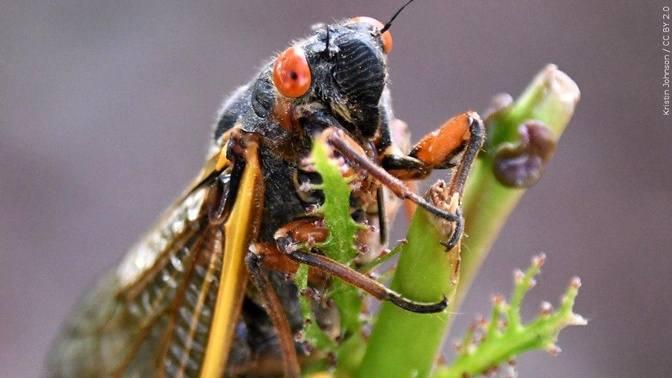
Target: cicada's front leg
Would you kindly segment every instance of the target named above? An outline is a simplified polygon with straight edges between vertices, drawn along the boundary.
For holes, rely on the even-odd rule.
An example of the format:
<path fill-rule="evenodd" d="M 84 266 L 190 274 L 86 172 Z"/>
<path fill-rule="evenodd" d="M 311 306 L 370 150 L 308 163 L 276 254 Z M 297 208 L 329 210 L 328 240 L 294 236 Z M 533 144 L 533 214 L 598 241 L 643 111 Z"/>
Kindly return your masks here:
<path fill-rule="evenodd" d="M 401 180 L 414 180 L 421 179 L 429 175 L 433 169 L 444 169 L 457 168 L 450 181 L 451 193 L 462 193 L 469 169 L 482 145 L 484 137 L 484 128 L 481 120 L 476 112 L 465 112 L 449 119 L 438 129 L 424 136 L 411 149 L 409 155 L 401 155 L 395 148 L 387 148 L 383 155 L 381 165 L 390 173 Z"/>
<path fill-rule="evenodd" d="M 408 188 L 402 180 L 419 179 L 425 177 L 434 169 L 455 168 L 448 187 L 450 195 L 461 197 L 469 170 L 483 142 L 484 128 L 480 118 L 475 112 L 466 112 L 450 119 L 442 127 L 422 138 L 412 149 L 408 156 L 398 154 L 392 146 L 386 149 L 382 158 L 382 168 L 352 146 L 356 144 L 339 128 L 330 128 L 324 131 L 323 136 L 329 144 L 348 160 L 366 171 L 397 196 L 411 201 L 432 214 L 450 222 L 455 222 L 454 232 L 445 244 L 448 251 L 453 249 L 462 236 L 463 220 L 459 208 L 453 213 L 437 207 Z"/>
<path fill-rule="evenodd" d="M 483 143 L 485 134 L 483 124 L 477 113 L 473 112 L 465 112 L 449 119 L 438 129 L 424 136 L 412 148 L 408 155 L 402 155 L 396 147 L 391 145 L 384 150 L 381 163 L 384 169 L 394 176 L 405 181 L 421 179 L 427 176 L 435 169 L 455 169 L 448 184 L 448 195 L 457 195 L 460 200 L 461 198 L 470 168 Z M 455 228 L 449 240 L 445 243 L 447 250 L 453 249 L 461 237 L 463 230 L 463 220 L 458 206 Z M 392 122 L 402 122 L 397 119 Z"/>

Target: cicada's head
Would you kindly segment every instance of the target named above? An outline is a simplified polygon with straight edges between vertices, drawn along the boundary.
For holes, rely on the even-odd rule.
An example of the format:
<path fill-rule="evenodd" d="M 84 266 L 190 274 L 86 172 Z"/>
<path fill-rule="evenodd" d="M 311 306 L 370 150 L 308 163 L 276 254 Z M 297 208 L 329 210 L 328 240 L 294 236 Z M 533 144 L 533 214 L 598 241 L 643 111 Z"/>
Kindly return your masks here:
<path fill-rule="evenodd" d="M 392 38 L 389 30 L 385 30 L 382 22 L 366 17 L 357 17 L 328 25 L 316 25 L 312 36 L 296 42 L 276 57 L 269 67 L 275 94 L 274 99 L 275 107 L 297 109 L 302 110 L 304 114 L 314 109 L 326 112 L 338 120 L 341 125 L 366 137 L 372 137 L 378 129 L 383 112 L 381 98 L 385 89 L 387 80 L 387 70 L 386 57 L 392 47 Z"/>

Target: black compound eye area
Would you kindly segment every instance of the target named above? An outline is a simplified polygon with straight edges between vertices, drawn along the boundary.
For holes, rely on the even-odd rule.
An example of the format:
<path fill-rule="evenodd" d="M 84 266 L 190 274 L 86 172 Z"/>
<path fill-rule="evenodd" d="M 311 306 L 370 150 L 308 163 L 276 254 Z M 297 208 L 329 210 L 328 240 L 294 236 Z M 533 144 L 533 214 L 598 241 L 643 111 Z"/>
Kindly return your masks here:
<path fill-rule="evenodd" d="M 372 46 L 365 42 L 354 38 L 347 38 L 338 44 L 339 50 L 333 70 L 333 77 L 336 84 L 342 93 L 349 101 L 364 105 L 372 104 L 377 105 L 384 88 L 385 73 L 384 64 Z"/>
<path fill-rule="evenodd" d="M 380 49 L 365 41 L 355 38 L 347 38 L 338 44 L 338 53 L 333 68 L 332 74 L 335 85 L 346 102 L 348 116 L 346 118 L 360 130 L 364 136 L 369 137 L 373 136 L 377 130 L 380 119 L 379 104 L 381 96 L 385 86 L 385 66 Z"/>

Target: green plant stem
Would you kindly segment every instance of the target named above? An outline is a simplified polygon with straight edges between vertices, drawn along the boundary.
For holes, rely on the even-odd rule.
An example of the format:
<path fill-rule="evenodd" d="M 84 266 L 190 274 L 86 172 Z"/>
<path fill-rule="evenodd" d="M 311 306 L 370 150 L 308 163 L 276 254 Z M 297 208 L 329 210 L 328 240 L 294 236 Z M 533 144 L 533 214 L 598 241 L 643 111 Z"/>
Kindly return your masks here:
<path fill-rule="evenodd" d="M 382 306 L 370 338 L 368 347 L 362 363 L 357 373 L 357 377 L 427 377 L 430 373 L 443 339 L 445 327 L 449 317 L 447 312 L 435 314 L 419 314 L 406 311 L 386 302 Z M 393 289 L 414 300 L 428 302 L 439 301 L 445 295 L 449 301 L 455 292 L 457 281 L 455 275 L 459 255 L 454 251 L 446 253 L 445 248 L 439 243 L 445 236 L 432 222 L 424 211 L 417 211 L 412 220 L 408 234 L 408 243 L 403 246 L 392 285 Z"/>
<path fill-rule="evenodd" d="M 498 182 L 493 174 L 494 155 L 501 145 L 518 142 L 518 127 L 526 121 L 535 120 L 543 122 L 552 133 L 557 141 L 570 121 L 580 96 L 579 88 L 569 77 L 553 65 L 548 65 L 535 78 L 522 94 L 510 107 L 502 110 L 486 120 L 486 126 L 488 133 L 486 144 L 473 169 L 466 189 L 463 205 L 465 221 L 465 235 L 461 267 L 460 282 L 455 299 L 449 308 L 452 313 L 458 311 L 464 297 L 503 226 L 526 190 L 507 187 Z"/>

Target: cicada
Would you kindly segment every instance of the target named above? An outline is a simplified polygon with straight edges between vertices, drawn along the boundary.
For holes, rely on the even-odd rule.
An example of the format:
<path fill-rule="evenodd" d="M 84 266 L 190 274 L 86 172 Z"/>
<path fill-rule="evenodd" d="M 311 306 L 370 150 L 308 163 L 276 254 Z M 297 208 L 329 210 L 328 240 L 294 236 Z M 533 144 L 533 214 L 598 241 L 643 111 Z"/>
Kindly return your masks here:
<path fill-rule="evenodd" d="M 440 208 L 410 190 L 405 182 L 425 178 L 434 169 L 452 168 L 452 189 L 460 194 L 470 166 L 483 141 L 483 126 L 477 114 L 470 112 L 457 115 L 406 152 L 394 136 L 400 122 L 393 114 L 388 83 L 387 56 L 393 48 L 389 25 L 365 16 L 314 26 L 312 35 L 297 41 L 267 62 L 253 80 L 237 89 L 221 106 L 204 166 L 190 186 L 118 264 L 87 293 L 67 323 L 49 355 L 49 374 L 54 377 L 153 376 L 213 377 L 242 374 L 299 376 L 304 353 L 293 337 L 302 328 L 297 289 L 290 277 L 302 263 L 309 266 L 315 282 L 340 280 L 409 311 L 427 313 L 444 311 L 446 298 L 423 304 L 398 294 L 355 268 L 332 260 L 318 249 L 295 248 L 302 243 L 324 241 L 330 233 L 313 209 L 325 200 L 317 186 L 321 178 L 305 163 L 317 138 L 324 139 L 346 174 L 354 175 L 350 203 L 352 217 L 359 223 L 379 225 L 360 229 L 357 239 L 369 242 L 380 252 L 386 223 L 385 193 L 412 202 L 421 209 L 454 224 L 453 231 L 445 240 L 448 250 L 462 237 L 462 215 Z"/>

